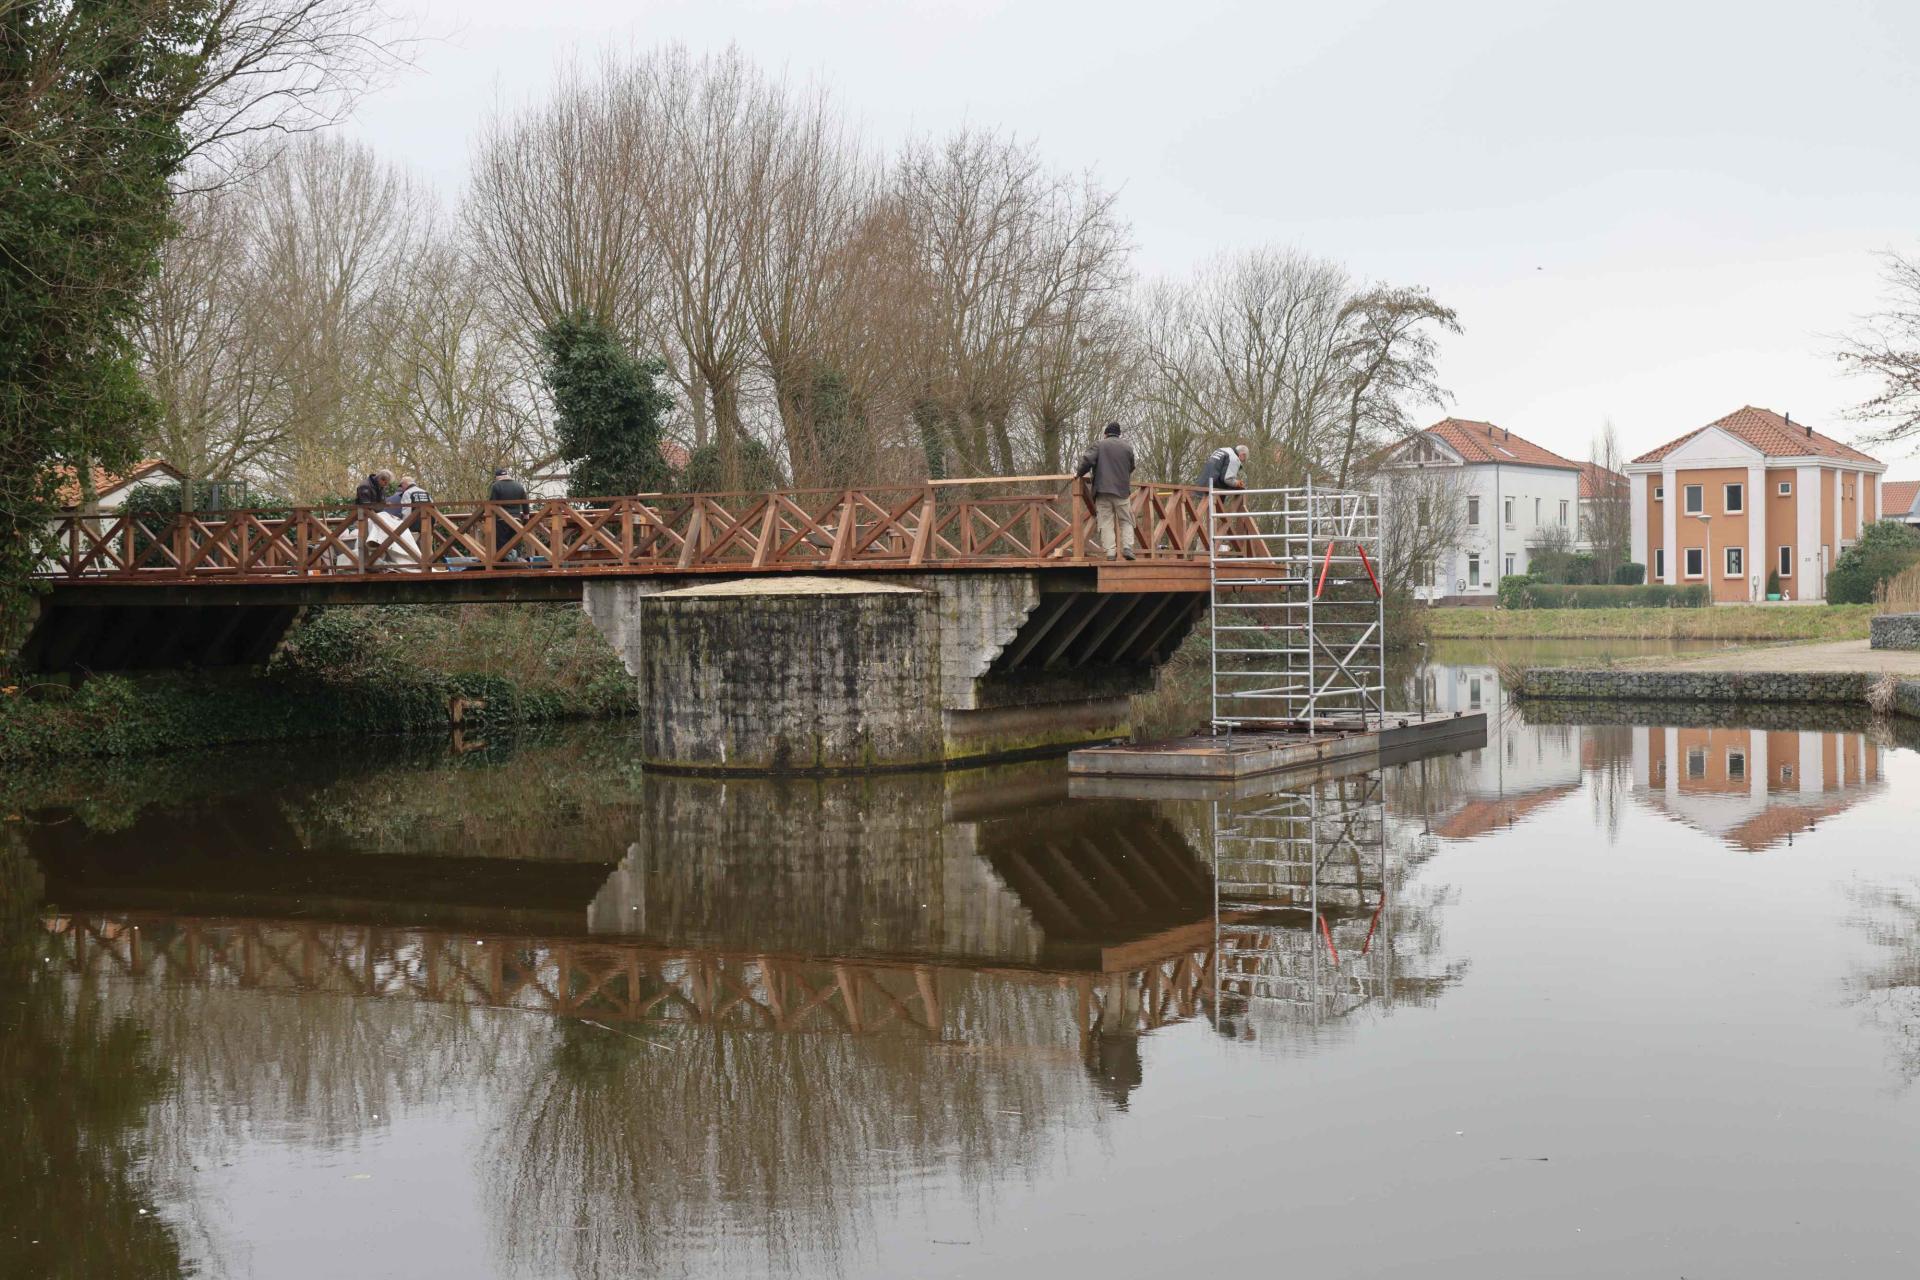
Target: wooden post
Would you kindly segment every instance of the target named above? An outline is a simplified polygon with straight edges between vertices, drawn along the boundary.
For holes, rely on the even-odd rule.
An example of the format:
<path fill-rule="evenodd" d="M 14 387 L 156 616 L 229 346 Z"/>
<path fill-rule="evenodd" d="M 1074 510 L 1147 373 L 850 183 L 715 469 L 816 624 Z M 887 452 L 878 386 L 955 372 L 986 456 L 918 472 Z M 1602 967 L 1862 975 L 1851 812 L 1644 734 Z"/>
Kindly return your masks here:
<path fill-rule="evenodd" d="M 917 567 L 924 562 L 929 549 L 935 518 L 935 499 L 933 487 L 929 483 L 922 501 L 920 517 L 913 539 L 909 563 Z"/>
<path fill-rule="evenodd" d="M 829 566 L 840 566 L 844 561 L 852 535 L 854 522 L 855 498 L 853 490 L 849 489 L 844 492 L 840 506 L 839 519 L 828 560 Z"/>

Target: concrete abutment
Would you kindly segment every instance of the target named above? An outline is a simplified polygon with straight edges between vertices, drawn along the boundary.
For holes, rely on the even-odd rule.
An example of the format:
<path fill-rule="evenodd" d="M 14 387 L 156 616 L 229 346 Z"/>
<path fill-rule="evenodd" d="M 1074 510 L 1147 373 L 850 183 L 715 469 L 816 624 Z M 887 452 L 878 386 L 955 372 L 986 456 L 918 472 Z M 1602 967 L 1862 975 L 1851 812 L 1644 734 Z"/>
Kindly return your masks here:
<path fill-rule="evenodd" d="M 1130 696 L 1151 688 L 1156 668 L 1187 635 L 1204 604 L 1202 593 L 1098 593 L 1091 582 L 1068 584 L 1021 572 L 943 572 L 868 577 L 628 578 L 586 583 L 582 604 L 636 681 L 642 762 L 654 767 L 763 773 L 827 772 L 933 766 L 1106 742 L 1129 732 Z"/>

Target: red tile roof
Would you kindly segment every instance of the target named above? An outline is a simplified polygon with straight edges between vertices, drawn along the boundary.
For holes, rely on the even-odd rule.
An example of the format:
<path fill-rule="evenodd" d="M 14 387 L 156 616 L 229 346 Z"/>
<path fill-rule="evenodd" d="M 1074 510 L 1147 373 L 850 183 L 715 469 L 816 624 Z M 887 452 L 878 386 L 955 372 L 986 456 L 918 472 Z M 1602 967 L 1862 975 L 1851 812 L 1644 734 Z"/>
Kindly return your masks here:
<path fill-rule="evenodd" d="M 1576 470 L 1579 465 L 1490 423 L 1448 417 L 1423 432 L 1440 441 L 1457 453 L 1468 463 L 1504 463 Z"/>
<path fill-rule="evenodd" d="M 1604 495 L 1609 491 L 1616 495 L 1625 491 L 1629 485 L 1628 478 L 1624 474 L 1611 470 L 1591 461 L 1579 463 L 1578 497 L 1583 500 L 1590 500 Z"/>
<path fill-rule="evenodd" d="M 97 496 L 122 485 L 163 475 L 178 483 L 183 477 L 182 473 L 164 460 L 148 459 L 140 462 L 123 476 L 112 474 L 97 466 L 92 468 L 92 491 Z M 71 467 L 62 466 L 55 469 L 55 474 L 59 479 L 57 501 L 62 510 L 76 508 L 83 499 L 82 488 Z"/>
<path fill-rule="evenodd" d="M 1577 782 L 1549 786 L 1512 796 L 1472 799 L 1433 825 L 1434 832 L 1442 838 L 1460 840 L 1472 838 L 1512 826 L 1533 812 L 1580 789 Z"/>
<path fill-rule="evenodd" d="M 1714 422 L 1690 432 L 1634 459 L 1635 464 L 1655 462 L 1702 432 L 1716 427 L 1752 445 L 1768 457 L 1797 457 L 1814 456 L 1844 461 L 1873 463 L 1879 461 L 1861 451 L 1774 412 L 1752 406 L 1746 406 Z"/>
<path fill-rule="evenodd" d="M 1900 481 L 1888 482 L 1883 479 L 1881 485 L 1881 513 L 1882 517 L 1901 515 L 1911 510 L 1915 497 L 1920 494 L 1920 481 Z"/>

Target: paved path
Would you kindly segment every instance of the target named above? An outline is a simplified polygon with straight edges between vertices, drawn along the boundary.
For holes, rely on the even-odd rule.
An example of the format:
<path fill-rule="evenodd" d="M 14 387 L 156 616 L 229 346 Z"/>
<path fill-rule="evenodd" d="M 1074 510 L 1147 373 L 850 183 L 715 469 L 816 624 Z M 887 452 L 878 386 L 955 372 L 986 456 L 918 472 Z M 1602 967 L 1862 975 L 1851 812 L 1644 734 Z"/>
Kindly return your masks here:
<path fill-rule="evenodd" d="M 1785 644 L 1726 649 L 1698 655 L 1658 657 L 1636 661 L 1633 665 L 1674 671 L 1721 671 L 1777 673 L 1819 672 L 1884 672 L 1920 679 L 1920 651 L 1873 650 L 1866 639 L 1836 642 Z"/>

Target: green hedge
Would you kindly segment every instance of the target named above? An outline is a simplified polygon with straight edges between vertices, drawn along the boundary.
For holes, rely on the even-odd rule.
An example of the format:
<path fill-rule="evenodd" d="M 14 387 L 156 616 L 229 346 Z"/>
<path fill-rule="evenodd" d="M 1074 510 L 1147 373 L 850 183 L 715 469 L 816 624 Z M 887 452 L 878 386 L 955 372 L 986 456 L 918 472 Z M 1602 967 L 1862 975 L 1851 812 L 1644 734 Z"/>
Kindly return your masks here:
<path fill-rule="evenodd" d="M 1661 584 L 1637 585 L 1568 585 L 1540 583 L 1525 575 L 1509 575 L 1501 579 L 1499 593 L 1502 606 L 1509 609 L 1561 609 L 1642 607 L 1700 608 L 1710 604 L 1708 589 L 1704 584 L 1673 586 Z"/>
<path fill-rule="evenodd" d="M 1920 532 L 1898 521 L 1885 520 L 1866 525 L 1856 543 L 1841 554 L 1827 578 L 1826 591 L 1828 602 L 1834 604 L 1871 603 L 1880 584 L 1920 561 Z"/>

